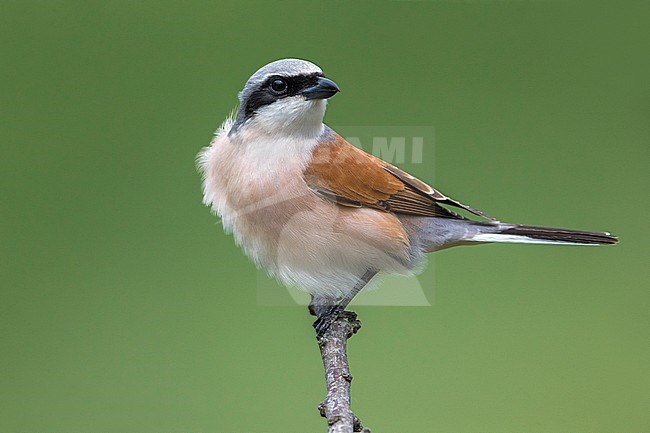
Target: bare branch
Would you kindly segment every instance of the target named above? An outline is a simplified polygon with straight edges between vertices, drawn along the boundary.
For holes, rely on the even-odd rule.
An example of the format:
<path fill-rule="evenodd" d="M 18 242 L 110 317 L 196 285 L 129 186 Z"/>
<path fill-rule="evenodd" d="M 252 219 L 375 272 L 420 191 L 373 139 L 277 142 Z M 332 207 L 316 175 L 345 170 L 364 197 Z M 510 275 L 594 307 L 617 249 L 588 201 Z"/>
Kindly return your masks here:
<path fill-rule="evenodd" d="M 350 373 L 346 350 L 347 340 L 361 328 L 361 324 L 354 312 L 346 311 L 337 319 L 333 322 L 318 342 L 325 372 L 327 395 L 325 399 L 318 407 L 321 416 L 327 419 L 328 427 L 328 433 L 348 433 L 359 432 L 370 433 L 369 429 L 364 429 L 360 421 L 352 412 L 350 408 L 350 390 L 352 378 Z M 317 316 L 324 310 L 312 300 L 310 307 L 310 313 Z"/>

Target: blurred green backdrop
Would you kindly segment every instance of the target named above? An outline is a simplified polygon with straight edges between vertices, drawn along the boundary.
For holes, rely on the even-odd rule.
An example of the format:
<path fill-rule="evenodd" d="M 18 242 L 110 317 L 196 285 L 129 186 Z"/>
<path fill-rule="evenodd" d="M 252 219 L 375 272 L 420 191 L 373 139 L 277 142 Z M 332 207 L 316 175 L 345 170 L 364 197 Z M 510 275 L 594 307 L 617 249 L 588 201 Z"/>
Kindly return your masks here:
<path fill-rule="evenodd" d="M 508 221 L 613 231 L 622 243 L 610 249 L 504 245 L 457 249 L 440 253 L 419 279 L 434 306 L 426 308 L 357 307 L 365 328 L 350 343 L 354 410 L 376 432 L 650 432 L 650 307 L 648 249 L 650 109 L 649 2 L 475 1 L 318 2 L 0 1 L 0 147 L 0 284 L 0 431 L 28 433 L 281 433 L 325 431 L 315 407 L 324 395 L 322 368 L 305 308 L 258 306 L 255 270 L 202 204 L 194 157 L 235 104 L 237 93 L 251 72 L 271 60 L 291 56 L 313 60 L 344 89 L 331 103 L 326 120 L 331 125 L 433 125 L 437 149 L 424 149 L 424 163 L 402 166 L 453 196 Z"/>

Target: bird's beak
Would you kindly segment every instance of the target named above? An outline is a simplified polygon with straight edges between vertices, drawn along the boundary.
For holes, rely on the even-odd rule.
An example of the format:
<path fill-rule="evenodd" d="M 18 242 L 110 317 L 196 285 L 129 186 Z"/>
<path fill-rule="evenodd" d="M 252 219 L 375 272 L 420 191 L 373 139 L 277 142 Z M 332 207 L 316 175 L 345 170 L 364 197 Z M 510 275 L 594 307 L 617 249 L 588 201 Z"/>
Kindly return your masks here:
<path fill-rule="evenodd" d="M 318 83 L 314 86 L 305 89 L 300 92 L 307 100 L 318 99 L 326 99 L 331 97 L 340 91 L 340 90 L 336 83 L 326 78 L 322 77 L 318 77 Z"/>

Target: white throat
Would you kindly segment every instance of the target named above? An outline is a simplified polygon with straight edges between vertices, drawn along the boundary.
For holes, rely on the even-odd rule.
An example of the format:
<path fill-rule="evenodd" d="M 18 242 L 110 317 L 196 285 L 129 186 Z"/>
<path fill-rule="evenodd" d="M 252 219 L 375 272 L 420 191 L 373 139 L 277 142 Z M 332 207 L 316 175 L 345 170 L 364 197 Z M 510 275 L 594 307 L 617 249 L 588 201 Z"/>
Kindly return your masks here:
<path fill-rule="evenodd" d="M 311 159 L 312 151 L 318 144 L 323 134 L 325 126 L 322 122 L 326 105 L 325 100 L 317 100 L 309 101 L 299 96 L 298 98 L 287 98 L 278 103 L 271 104 L 262 108 L 251 118 L 235 130 L 234 134 L 229 134 L 228 139 L 237 154 L 237 162 L 241 164 L 241 170 L 248 173 L 251 179 L 265 179 L 276 178 L 292 171 L 298 177 Z"/>
<path fill-rule="evenodd" d="M 241 133 L 247 135 L 251 138 L 256 137 L 268 136 L 268 138 L 281 137 L 290 137 L 300 139 L 307 139 L 319 137 L 324 129 L 323 120 L 326 108 L 326 100 L 322 99 L 312 100 L 305 100 L 301 95 L 282 99 L 259 109 L 254 116 L 245 122 L 237 132 L 237 136 Z"/>

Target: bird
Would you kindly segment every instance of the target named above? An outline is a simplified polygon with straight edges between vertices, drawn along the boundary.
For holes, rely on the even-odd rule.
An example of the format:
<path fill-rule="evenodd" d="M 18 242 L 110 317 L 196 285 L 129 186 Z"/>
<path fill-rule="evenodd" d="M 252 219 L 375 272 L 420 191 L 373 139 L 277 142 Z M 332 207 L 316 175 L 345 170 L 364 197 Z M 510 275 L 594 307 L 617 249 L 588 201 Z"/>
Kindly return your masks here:
<path fill-rule="evenodd" d="M 289 58 L 274 61 L 260 68 L 247 81 L 238 96 L 239 105 L 217 130 L 212 141 L 197 155 L 197 167 L 202 176 L 203 202 L 220 218 L 225 231 L 232 234 L 236 243 L 257 266 L 286 286 L 296 286 L 311 294 L 318 316 L 314 324 L 318 336 L 322 336 L 358 293 L 379 273 L 413 275 L 422 267 L 428 253 L 456 246 L 489 243 L 516 243 L 570 245 L 605 245 L 618 243 L 618 238 L 607 232 L 595 232 L 505 223 L 446 195 L 397 167 L 354 146 L 323 122 L 328 99 L 340 92 L 339 86 L 324 75 L 320 67 L 306 60 Z M 466 210 L 467 217 L 454 210 Z"/>

